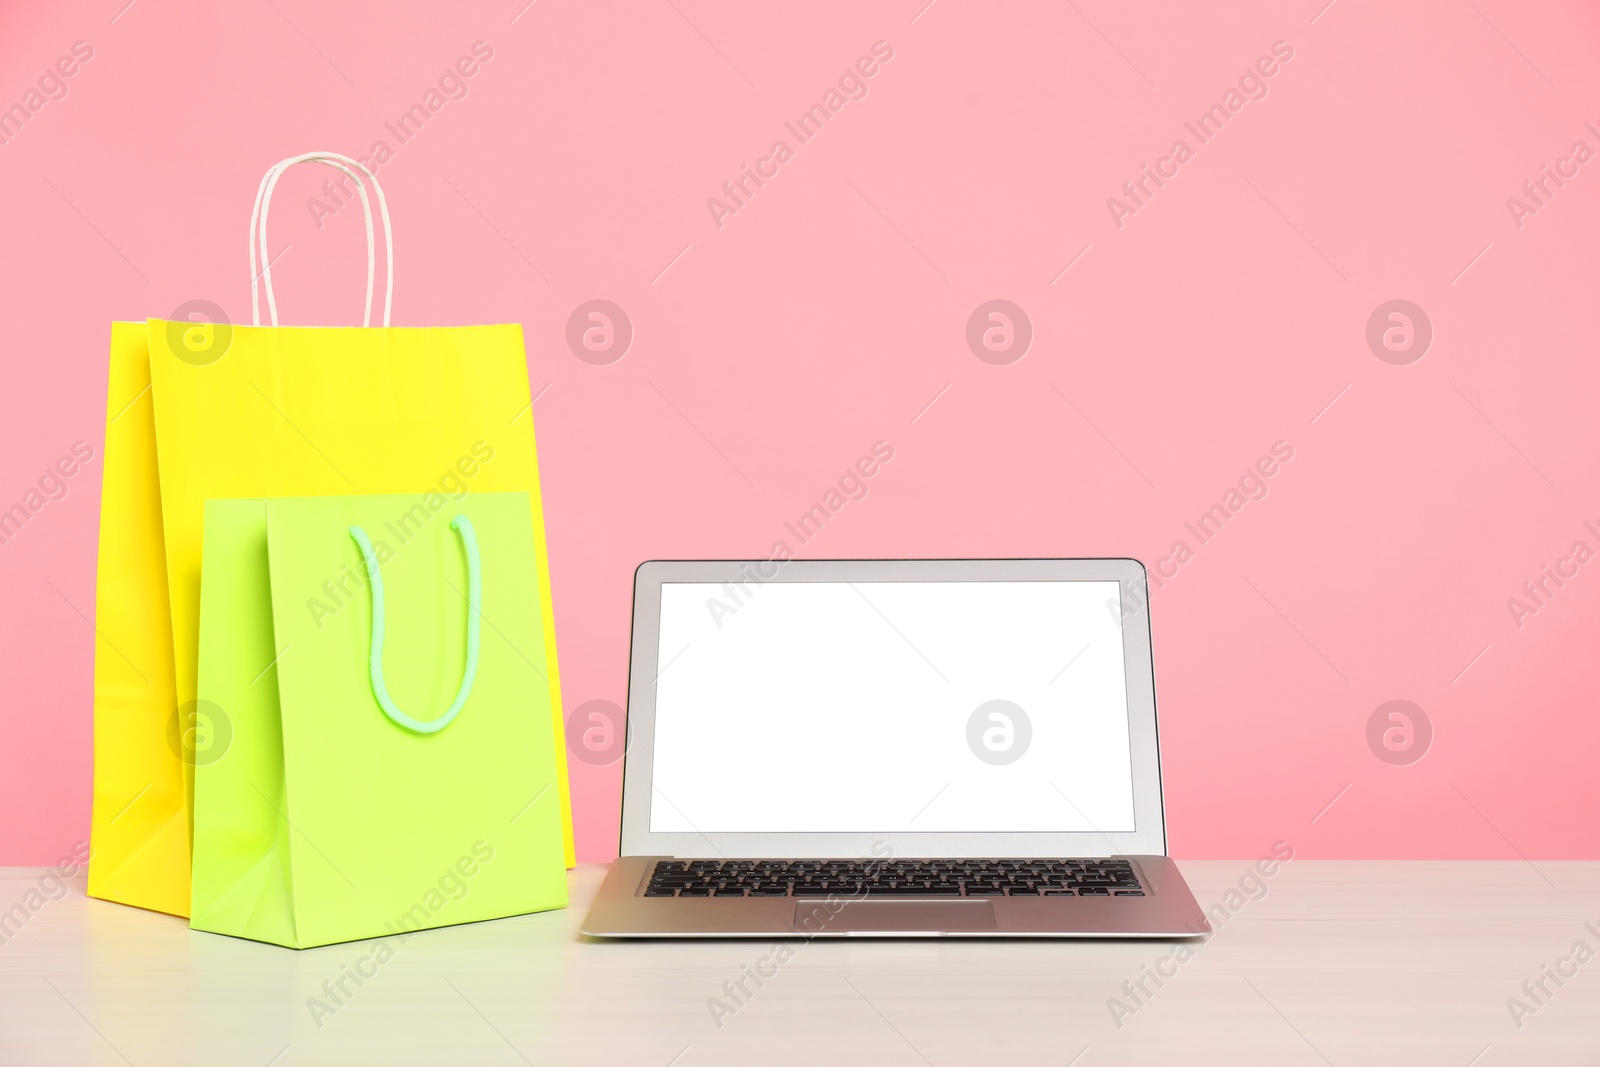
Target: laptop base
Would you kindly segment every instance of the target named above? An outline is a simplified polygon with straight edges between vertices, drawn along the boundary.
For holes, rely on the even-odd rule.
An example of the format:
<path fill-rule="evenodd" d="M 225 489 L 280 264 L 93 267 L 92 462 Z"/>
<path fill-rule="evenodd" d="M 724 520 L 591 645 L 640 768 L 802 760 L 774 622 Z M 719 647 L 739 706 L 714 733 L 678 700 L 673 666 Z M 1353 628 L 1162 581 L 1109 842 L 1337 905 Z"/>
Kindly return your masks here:
<path fill-rule="evenodd" d="M 670 857 L 622 857 L 612 865 L 580 930 L 586 936 L 612 938 L 720 938 L 809 939 L 832 937 L 1194 938 L 1211 932 L 1208 921 L 1169 856 L 1127 856 L 1137 870 L 1146 895 L 1137 897 L 1024 896 L 919 898 L 913 897 L 874 898 L 869 890 L 864 896 L 792 897 L 648 897 L 643 895 L 657 862 Z"/>

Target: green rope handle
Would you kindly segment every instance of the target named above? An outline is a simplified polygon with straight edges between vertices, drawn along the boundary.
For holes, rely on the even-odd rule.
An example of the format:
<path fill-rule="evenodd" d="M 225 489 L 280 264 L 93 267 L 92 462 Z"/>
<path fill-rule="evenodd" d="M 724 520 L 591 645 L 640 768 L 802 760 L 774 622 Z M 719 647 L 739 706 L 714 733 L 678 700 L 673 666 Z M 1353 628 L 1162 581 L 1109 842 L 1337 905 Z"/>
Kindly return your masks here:
<path fill-rule="evenodd" d="M 384 592 L 379 565 L 372 543 L 361 526 L 352 526 L 349 531 L 362 552 L 370 584 L 372 612 L 372 632 L 369 668 L 372 690 L 383 712 L 397 725 L 417 733 L 427 734 L 439 732 L 456 717 L 468 699 L 475 678 L 479 652 L 481 601 L 481 566 L 478 545 L 473 526 L 465 515 L 458 515 L 451 522 L 450 526 L 459 533 L 468 565 L 469 587 L 469 606 L 467 622 L 467 655 L 460 686 L 452 704 L 439 718 L 422 723 L 400 710 L 389 695 L 383 675 L 382 653 L 385 634 Z"/>

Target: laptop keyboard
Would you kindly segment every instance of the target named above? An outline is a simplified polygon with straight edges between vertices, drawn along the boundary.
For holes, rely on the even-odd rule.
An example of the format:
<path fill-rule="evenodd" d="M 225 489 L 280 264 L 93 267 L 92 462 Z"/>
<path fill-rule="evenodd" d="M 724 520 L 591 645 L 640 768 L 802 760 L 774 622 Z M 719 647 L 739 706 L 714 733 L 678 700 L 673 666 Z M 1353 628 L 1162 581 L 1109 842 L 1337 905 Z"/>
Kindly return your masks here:
<path fill-rule="evenodd" d="M 892 860 L 840 860 L 663 860 L 656 863 L 644 893 L 646 897 L 847 897 L 876 896 L 882 897 L 1113 896 L 1142 896 L 1146 895 L 1130 862 L 1118 859 Z"/>

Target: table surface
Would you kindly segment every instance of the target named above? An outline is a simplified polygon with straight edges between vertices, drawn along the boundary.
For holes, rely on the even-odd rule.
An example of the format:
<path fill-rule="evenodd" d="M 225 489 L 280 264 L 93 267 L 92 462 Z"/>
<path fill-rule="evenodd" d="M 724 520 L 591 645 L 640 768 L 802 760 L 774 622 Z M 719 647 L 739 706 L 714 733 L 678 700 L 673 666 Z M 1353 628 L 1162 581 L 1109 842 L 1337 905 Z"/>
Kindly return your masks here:
<path fill-rule="evenodd" d="M 423 932 L 397 948 L 330 1013 L 311 1001 L 376 947 L 374 941 L 298 951 L 190 931 L 182 920 L 83 897 L 81 881 L 0 937 L 0 1064 L 269 1065 L 401 1063 L 498 1064 L 622 1063 L 658 1067 L 729 1063 L 938 1065 L 1007 1062 L 1092 1067 L 1149 1063 L 1486 1067 L 1505 1064 L 1592 1065 L 1600 1061 L 1600 956 L 1600 862 L 1422 862 L 1290 861 L 1265 880 L 1253 879 L 1249 860 L 1180 863 L 1217 932 L 1180 961 L 1179 942 L 860 940 L 775 943 L 726 941 L 604 942 L 581 938 L 576 929 L 605 869 L 587 865 L 574 870 L 569 910 Z M 0 913 L 41 885 L 44 869 L 0 868 Z M 758 966 L 772 977 L 743 981 L 749 996 L 724 988 Z M 1573 976 L 1542 977 L 1547 966 Z"/>

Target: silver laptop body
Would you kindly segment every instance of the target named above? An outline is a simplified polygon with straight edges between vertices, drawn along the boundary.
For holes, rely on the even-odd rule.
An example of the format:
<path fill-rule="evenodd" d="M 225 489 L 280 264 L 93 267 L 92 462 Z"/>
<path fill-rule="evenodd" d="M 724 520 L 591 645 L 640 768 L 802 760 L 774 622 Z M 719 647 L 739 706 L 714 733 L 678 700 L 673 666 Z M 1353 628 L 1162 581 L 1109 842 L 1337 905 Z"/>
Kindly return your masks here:
<path fill-rule="evenodd" d="M 1192 937 L 1210 932 L 1208 921 L 1166 851 L 1146 578 L 1142 564 L 1128 559 L 651 561 L 636 571 L 620 850 L 581 928 L 595 937 L 783 937 L 888 936 Z"/>

